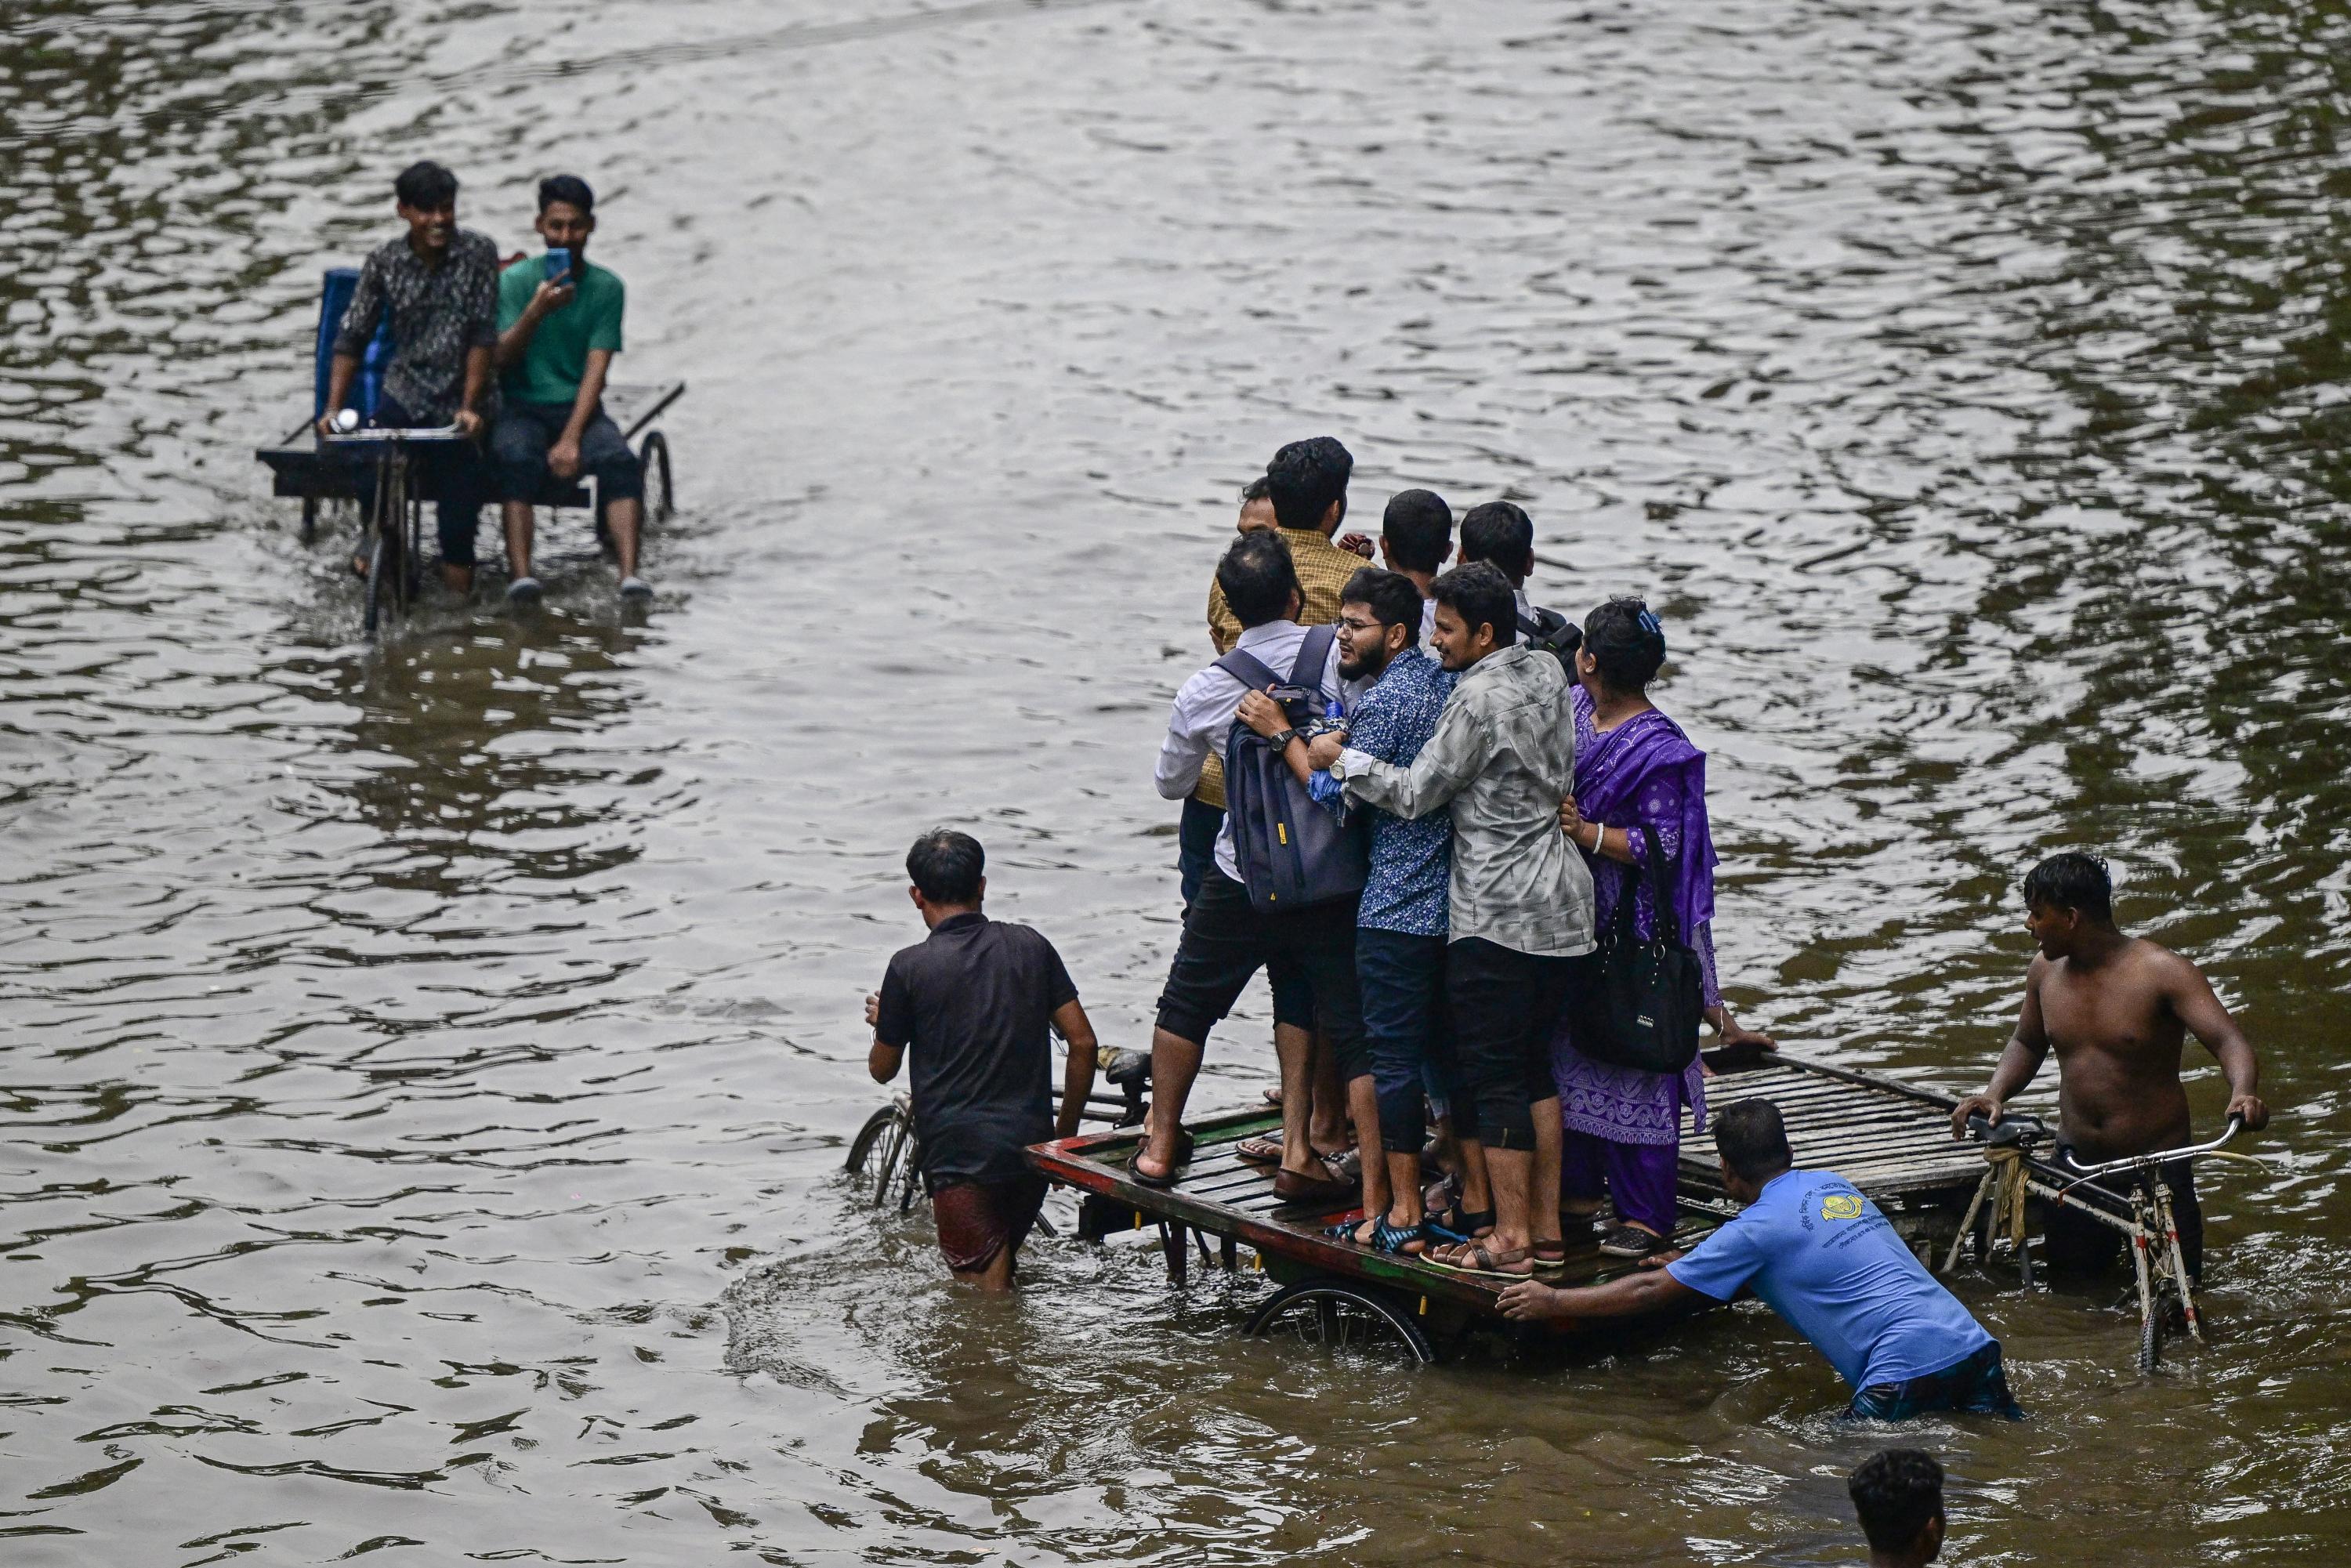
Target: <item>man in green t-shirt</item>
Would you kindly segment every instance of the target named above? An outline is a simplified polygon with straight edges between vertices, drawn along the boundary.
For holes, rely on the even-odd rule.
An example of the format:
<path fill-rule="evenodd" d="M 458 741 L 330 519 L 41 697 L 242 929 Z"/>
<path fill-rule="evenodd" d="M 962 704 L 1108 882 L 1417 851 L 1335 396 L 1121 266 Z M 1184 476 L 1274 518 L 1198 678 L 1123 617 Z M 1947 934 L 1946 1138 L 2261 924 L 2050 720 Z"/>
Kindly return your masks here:
<path fill-rule="evenodd" d="M 636 573 L 643 486 L 642 466 L 600 402 L 612 357 L 622 350 L 624 287 L 619 277 L 584 256 L 595 225 L 592 190 L 576 175 L 558 175 L 540 182 L 536 229 L 550 248 L 569 251 L 569 268 L 553 277 L 542 257 L 526 257 L 499 276 L 497 365 L 501 373 L 502 410 L 490 441 L 502 499 L 514 601 L 535 601 L 542 589 L 531 571 L 533 504 L 550 476 L 567 481 L 592 473 L 621 573 L 621 594 L 629 599 L 651 597 L 652 588 Z"/>

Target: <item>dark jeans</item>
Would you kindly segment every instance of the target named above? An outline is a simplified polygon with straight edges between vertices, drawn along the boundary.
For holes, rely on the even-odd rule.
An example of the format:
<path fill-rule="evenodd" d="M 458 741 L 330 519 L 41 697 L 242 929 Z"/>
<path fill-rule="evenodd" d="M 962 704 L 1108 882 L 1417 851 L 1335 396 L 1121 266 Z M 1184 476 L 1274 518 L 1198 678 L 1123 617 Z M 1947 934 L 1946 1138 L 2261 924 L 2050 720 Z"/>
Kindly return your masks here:
<path fill-rule="evenodd" d="M 1455 1113 L 1457 1136 L 1478 1136 L 1474 1103 L 1462 1089 L 1450 1031 L 1446 992 L 1447 938 L 1358 927 L 1355 952 L 1362 1012 L 1377 1095 L 1383 1146 L 1390 1153 L 1418 1153 L 1426 1138 L 1426 1083 L 1434 1082 Z"/>
<path fill-rule="evenodd" d="M 549 476 L 547 455 L 570 417 L 572 403 L 537 403 L 507 401 L 491 434 L 491 448 L 500 500 L 535 503 L 547 483 Z M 619 499 L 643 499 L 643 468 L 620 430 L 600 406 L 583 429 L 580 444 L 580 472 L 597 476 L 599 507 Z"/>
<path fill-rule="evenodd" d="M 1923 1414 L 1942 1411 L 1996 1415 L 2011 1420 L 2023 1420 L 2024 1413 L 2013 1399 L 2006 1381 L 2001 1346 L 1995 1341 L 1941 1371 L 1894 1384 L 1872 1385 L 1856 1392 L 1845 1414 L 1848 1420 L 1904 1421 Z"/>
<path fill-rule="evenodd" d="M 1558 1095 L 1551 1067 L 1551 1043 L 1580 963 L 1579 958 L 1524 954 L 1482 938 L 1464 938 L 1448 947 L 1447 989 L 1457 1051 L 1481 1140 L 1490 1148 L 1531 1150 L 1535 1133 L 1531 1106 Z M 1456 1098 L 1453 1111 L 1458 1119 L 1467 1101 Z"/>
<path fill-rule="evenodd" d="M 471 567 L 476 563 L 475 537 L 481 507 L 491 496 L 488 479 L 480 450 L 472 441 L 419 444 L 409 449 L 413 479 L 439 497 L 435 505 L 436 528 L 443 561 L 454 566 Z M 371 424 L 378 428 L 429 428 L 389 396 L 380 399 Z M 360 495 L 362 517 L 372 510 L 375 487 L 374 458 L 371 453 L 360 474 Z"/>
<path fill-rule="evenodd" d="M 2043 1258 L 2053 1273 L 2087 1274 L 2102 1272 L 2114 1265 L 2127 1242 L 2124 1234 L 2069 1205 L 2050 1205 L 2043 1219 Z M 2158 1167 L 2169 1194 L 2173 1217 L 2179 1230 L 2182 1255 L 2193 1286 L 2202 1285 L 2203 1219 L 2190 1161 L 2178 1161 Z M 2060 1145 L 2059 1169 L 2069 1155 L 2083 1166 L 2098 1162 L 2084 1159 L 2068 1145 Z M 2125 1190 L 2117 1178 L 2105 1177 L 2099 1184 L 2114 1183 L 2116 1190 Z M 2158 1237 L 2152 1245 L 2165 1245 Z"/>
<path fill-rule="evenodd" d="M 1356 900 L 1342 899 L 1272 915 L 1256 911 L 1243 884 L 1211 868 L 1186 913 L 1183 934 L 1158 1005 L 1157 1025 L 1180 1038 L 1202 1044 L 1214 1024 L 1224 1018 L 1258 969 L 1280 962 L 1302 977 L 1314 1003 L 1310 1019 L 1284 1016 L 1282 988 L 1275 991 L 1277 1023 L 1321 1023 L 1343 1067 L 1364 1046 L 1354 956 Z"/>

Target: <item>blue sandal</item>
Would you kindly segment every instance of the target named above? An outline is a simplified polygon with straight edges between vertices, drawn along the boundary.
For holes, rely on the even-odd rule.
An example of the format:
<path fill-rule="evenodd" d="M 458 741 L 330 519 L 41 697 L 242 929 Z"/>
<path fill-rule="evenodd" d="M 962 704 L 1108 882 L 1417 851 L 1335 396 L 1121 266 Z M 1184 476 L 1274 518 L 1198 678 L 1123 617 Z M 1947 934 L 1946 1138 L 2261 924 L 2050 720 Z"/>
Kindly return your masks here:
<path fill-rule="evenodd" d="M 1424 1252 L 1431 1238 L 1426 1223 L 1409 1227 L 1394 1226 L 1382 1215 L 1376 1218 L 1371 1246 L 1374 1251 L 1395 1256 L 1417 1257 L 1422 1253 L 1405 1252 L 1405 1247 L 1414 1242 L 1421 1243 Z"/>
<path fill-rule="evenodd" d="M 1467 1211 L 1458 1200 L 1440 1217 L 1428 1219 L 1424 1228 L 1433 1238 L 1458 1244 L 1478 1240 L 1476 1233 L 1482 1228 L 1490 1232 L 1496 1222 L 1496 1210 Z"/>

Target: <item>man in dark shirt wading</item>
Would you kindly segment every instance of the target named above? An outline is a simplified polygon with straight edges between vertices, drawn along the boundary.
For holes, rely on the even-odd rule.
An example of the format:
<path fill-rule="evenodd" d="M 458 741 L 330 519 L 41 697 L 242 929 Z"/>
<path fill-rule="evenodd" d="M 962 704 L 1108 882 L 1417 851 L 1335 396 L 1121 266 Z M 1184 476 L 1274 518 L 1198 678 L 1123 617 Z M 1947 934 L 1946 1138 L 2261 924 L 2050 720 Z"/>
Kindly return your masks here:
<path fill-rule="evenodd" d="M 967 834 L 942 828 L 926 832 L 909 852 L 910 896 L 931 932 L 925 942 L 899 951 L 890 962 L 880 993 L 867 998 L 867 1020 L 875 1031 L 868 1065 L 876 1082 L 891 1082 L 913 1047 L 912 1093 L 925 1184 L 932 1197 L 940 1246 L 956 1280 L 992 1291 L 1012 1288 L 1017 1251 L 1037 1218 L 1047 1184 L 1026 1166 L 1020 1152 L 1028 1145 L 1074 1134 L 1094 1076 L 1096 1039 L 1063 964 L 1048 939 L 1028 926 L 988 920 L 981 911 L 986 890 L 983 847 Z M 1051 1109 L 1050 1027 L 1068 1041 L 1068 1063 L 1058 1124 Z"/>

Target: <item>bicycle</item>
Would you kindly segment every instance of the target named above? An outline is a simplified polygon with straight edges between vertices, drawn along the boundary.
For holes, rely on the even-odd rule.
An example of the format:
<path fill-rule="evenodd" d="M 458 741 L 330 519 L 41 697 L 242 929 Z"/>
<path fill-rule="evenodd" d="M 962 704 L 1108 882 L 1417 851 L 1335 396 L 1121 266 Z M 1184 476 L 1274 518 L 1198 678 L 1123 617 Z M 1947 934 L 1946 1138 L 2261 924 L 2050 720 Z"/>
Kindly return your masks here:
<path fill-rule="evenodd" d="M 2049 1134 L 2038 1117 L 2010 1114 L 1995 1127 L 1979 1114 L 1968 1119 L 1969 1131 L 1986 1145 L 1986 1157 L 1994 1163 L 1972 1197 L 1946 1260 L 1944 1272 L 1951 1270 L 1988 1198 L 1983 1256 L 1989 1260 L 1992 1229 L 2002 1214 L 2011 1216 L 2012 1244 L 2026 1289 L 2033 1284 L 2030 1252 L 2022 1234 L 2022 1195 L 2028 1192 L 2076 1210 L 2122 1234 L 2130 1244 L 2142 1322 L 2138 1364 L 2142 1374 L 2152 1374 L 2160 1364 L 2162 1342 L 2176 1309 L 2189 1336 L 2200 1344 L 2204 1337 L 2168 1190 L 2160 1175 L 2162 1166 L 2215 1157 L 2261 1164 L 2252 1156 L 2220 1152 L 2244 1127 L 2243 1118 L 2231 1115 L 2220 1135 L 2204 1143 L 2082 1166 L 2063 1149 L 2055 1164 L 2034 1157 L 2033 1150 Z M 2099 1178 L 2125 1175 L 2129 1177 L 2119 1191 Z"/>
<path fill-rule="evenodd" d="M 852 1141 L 843 1166 L 853 1187 L 867 1181 L 867 1167 L 878 1152 L 880 1160 L 865 1196 L 872 1207 L 884 1207 L 896 1191 L 900 1214 L 909 1213 L 922 1189 L 920 1175 L 922 1143 L 908 1094 L 900 1093 L 871 1114 Z M 1104 1074 L 1121 1090 L 1121 1097 L 1090 1096 L 1082 1115 L 1085 1121 L 1120 1125 L 1140 1125 L 1147 1111 L 1148 1054 L 1116 1050 L 1110 1053 Z"/>
<path fill-rule="evenodd" d="M 357 449 L 374 448 L 374 482 L 361 539 L 368 564 L 364 631 L 371 641 L 378 635 L 382 614 L 387 606 L 404 618 L 415 602 L 422 589 L 422 522 L 423 501 L 417 495 L 409 447 L 419 444 L 442 444 L 469 439 L 454 426 L 423 429 L 372 428 L 320 435 L 322 445 Z"/>

